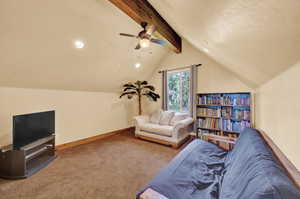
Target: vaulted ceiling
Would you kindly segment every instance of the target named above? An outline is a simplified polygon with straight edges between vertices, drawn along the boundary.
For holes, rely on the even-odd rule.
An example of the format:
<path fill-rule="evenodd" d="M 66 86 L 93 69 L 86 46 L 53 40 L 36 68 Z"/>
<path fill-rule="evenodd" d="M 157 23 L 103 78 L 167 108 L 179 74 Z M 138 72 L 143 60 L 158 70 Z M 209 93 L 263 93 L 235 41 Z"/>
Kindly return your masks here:
<path fill-rule="evenodd" d="M 253 88 L 257 87 L 261 85 L 287 69 L 296 63 L 300 60 L 300 0 L 286 0 L 282 1 L 270 0 L 210 0 L 191 0 L 187 1 L 179 0 L 149 0 L 152 4 L 174 29 L 192 44 L 237 75 L 243 81 Z"/>
<path fill-rule="evenodd" d="M 138 42 L 133 38 L 119 37 L 120 32 L 137 34 L 142 28 L 107 0 L 49 0 L 45 1 L 35 0 L 20 1 L 16 0 L 1 0 L 0 6 L 0 86 L 40 88 L 97 91 L 117 91 L 122 83 L 132 80 L 149 78 L 155 67 L 168 52 L 166 48 L 153 44 L 150 48 L 137 51 L 133 49 Z M 86 47 L 82 49 L 75 49 L 73 43 L 77 39 L 85 41 Z M 137 62 L 141 62 L 141 67 L 137 69 L 133 66 Z"/>
<path fill-rule="evenodd" d="M 100 91 L 117 91 L 123 82 L 138 79 L 147 79 L 160 62 L 170 51 L 165 48 L 154 44 L 150 48 L 135 52 L 136 39 L 117 36 L 120 32 L 131 33 L 138 33 L 141 29 L 136 23 L 107 0 L 50 0 L 46 1 L 34 0 L 19 1 L 15 0 L 1 0 L 0 5 L 0 86 L 79 90 Z M 255 88 L 268 81 L 300 60 L 300 0 L 277 1 L 273 0 L 208 0 L 148 0 L 178 33 L 198 49 L 206 54 L 225 67 L 250 87 Z M 82 49 L 74 48 L 73 42 L 78 39 L 83 40 L 87 46 Z M 137 62 L 141 62 L 142 66 L 137 69 L 133 65 Z"/>

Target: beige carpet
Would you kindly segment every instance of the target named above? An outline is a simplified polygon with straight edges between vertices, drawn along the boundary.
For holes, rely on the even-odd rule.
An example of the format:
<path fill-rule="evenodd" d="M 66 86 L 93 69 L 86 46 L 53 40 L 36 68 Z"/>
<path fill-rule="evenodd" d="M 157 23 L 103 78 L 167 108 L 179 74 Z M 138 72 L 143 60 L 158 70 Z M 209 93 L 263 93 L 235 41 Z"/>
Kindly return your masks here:
<path fill-rule="evenodd" d="M 169 147 L 136 139 L 129 133 L 125 133 L 120 135 L 116 135 L 88 144 L 57 152 L 58 158 L 46 168 L 40 172 L 29 178 L 24 180 L 0 180 L 0 199 L 6 199 L 80 199 L 133 199 L 138 191 L 163 167 L 175 156 L 178 151 Z"/>

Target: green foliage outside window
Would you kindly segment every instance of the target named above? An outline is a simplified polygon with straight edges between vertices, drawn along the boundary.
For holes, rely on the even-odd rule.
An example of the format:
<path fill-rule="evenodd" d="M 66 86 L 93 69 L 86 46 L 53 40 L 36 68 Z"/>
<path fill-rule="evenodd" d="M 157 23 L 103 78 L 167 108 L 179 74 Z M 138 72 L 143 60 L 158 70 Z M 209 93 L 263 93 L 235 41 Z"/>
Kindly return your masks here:
<path fill-rule="evenodd" d="M 188 112 L 190 107 L 190 70 L 186 70 L 184 71 L 172 72 L 168 73 L 168 109 L 171 110 L 179 112 Z"/>

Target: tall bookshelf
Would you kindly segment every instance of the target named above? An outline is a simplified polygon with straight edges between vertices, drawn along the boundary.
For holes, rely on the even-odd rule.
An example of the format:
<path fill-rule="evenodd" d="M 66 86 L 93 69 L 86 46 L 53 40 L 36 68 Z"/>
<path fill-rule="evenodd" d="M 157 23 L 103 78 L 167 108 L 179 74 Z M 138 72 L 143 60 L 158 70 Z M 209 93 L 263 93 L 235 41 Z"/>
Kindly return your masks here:
<path fill-rule="evenodd" d="M 197 136 L 198 137 L 204 134 L 213 134 L 223 136 L 238 137 L 240 133 L 244 128 L 253 126 L 251 119 L 251 93 L 242 92 L 238 93 L 201 93 L 197 94 Z"/>

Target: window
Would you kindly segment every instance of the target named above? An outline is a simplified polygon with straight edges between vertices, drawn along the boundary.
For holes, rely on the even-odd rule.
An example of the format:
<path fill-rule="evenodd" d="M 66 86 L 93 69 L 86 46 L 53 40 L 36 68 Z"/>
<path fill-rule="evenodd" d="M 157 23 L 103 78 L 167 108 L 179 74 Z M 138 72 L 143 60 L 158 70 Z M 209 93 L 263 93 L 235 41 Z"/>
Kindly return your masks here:
<path fill-rule="evenodd" d="M 190 83 L 191 73 L 189 69 L 185 69 L 185 70 L 176 71 L 172 72 L 167 72 L 167 109 L 170 110 L 178 112 L 189 112 L 190 110 Z"/>

